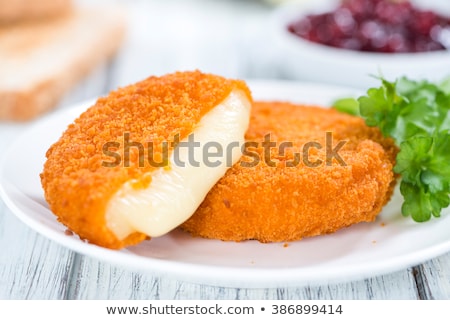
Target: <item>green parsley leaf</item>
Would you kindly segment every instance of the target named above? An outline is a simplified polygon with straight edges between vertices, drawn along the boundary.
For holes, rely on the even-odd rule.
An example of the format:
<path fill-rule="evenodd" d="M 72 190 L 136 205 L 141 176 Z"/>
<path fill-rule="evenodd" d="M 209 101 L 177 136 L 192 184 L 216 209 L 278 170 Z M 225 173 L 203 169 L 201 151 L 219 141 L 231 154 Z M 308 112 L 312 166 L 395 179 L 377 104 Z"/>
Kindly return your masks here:
<path fill-rule="evenodd" d="M 396 159 L 395 172 L 401 175 L 402 181 L 399 189 L 404 198 L 401 213 L 405 216 L 411 216 L 416 222 L 422 222 L 430 220 L 432 216 L 439 217 L 442 209 L 450 206 L 450 78 L 439 85 L 426 81 L 415 81 L 405 78 L 400 78 L 394 83 L 381 78 L 382 83 L 381 87 L 369 89 L 366 95 L 355 100 L 347 99 L 341 99 L 334 107 L 339 111 L 362 116 L 368 126 L 377 126 L 385 136 L 393 138 L 400 149 Z M 354 106 L 356 100 L 360 109 Z"/>
<path fill-rule="evenodd" d="M 359 116 L 359 104 L 357 100 L 353 98 L 344 98 L 338 100 L 334 102 L 334 107 L 342 112 L 353 115 Z"/>

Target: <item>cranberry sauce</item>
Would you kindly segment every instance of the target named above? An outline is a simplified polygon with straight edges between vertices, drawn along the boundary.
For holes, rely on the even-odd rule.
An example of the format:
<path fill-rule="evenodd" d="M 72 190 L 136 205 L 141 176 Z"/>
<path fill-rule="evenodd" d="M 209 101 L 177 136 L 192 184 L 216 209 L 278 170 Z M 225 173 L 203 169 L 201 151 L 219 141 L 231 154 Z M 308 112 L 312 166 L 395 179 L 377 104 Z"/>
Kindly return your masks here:
<path fill-rule="evenodd" d="M 307 40 L 329 46 L 346 49 L 361 51 L 389 53 L 408 52 L 423 52 L 446 49 L 437 41 L 439 33 L 442 28 L 450 26 L 450 19 L 429 11 L 423 11 L 413 7 L 409 1 L 377 0 L 344 0 L 338 8 L 331 12 L 315 15 L 309 15 L 288 25 L 288 30 L 292 33 Z"/>

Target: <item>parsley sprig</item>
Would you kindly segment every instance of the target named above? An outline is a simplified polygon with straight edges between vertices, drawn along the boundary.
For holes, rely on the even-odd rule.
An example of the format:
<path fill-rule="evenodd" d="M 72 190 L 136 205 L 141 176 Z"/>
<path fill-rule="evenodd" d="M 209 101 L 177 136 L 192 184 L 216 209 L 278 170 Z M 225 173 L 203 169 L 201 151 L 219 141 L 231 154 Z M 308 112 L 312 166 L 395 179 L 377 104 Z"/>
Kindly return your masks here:
<path fill-rule="evenodd" d="M 356 99 L 343 99 L 336 102 L 334 107 L 340 111 L 360 116 L 365 119 L 367 126 L 378 126 L 384 136 L 393 138 L 400 149 L 396 159 L 395 172 L 401 175 L 400 191 L 403 196 L 402 215 L 411 217 L 418 222 L 422 222 L 430 220 L 432 216 L 439 217 L 442 209 L 448 207 L 450 202 L 450 79 L 440 84 L 436 84 L 426 81 L 413 81 L 406 78 L 400 78 L 394 83 L 381 78 L 382 83 L 381 87 L 369 89 L 366 95 Z"/>

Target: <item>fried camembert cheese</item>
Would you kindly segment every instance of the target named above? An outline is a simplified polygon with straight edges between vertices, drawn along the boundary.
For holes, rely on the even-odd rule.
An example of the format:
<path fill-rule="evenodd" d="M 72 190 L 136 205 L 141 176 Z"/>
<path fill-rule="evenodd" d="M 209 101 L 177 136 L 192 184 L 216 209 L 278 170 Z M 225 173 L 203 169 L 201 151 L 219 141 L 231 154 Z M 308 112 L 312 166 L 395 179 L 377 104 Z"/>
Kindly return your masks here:
<path fill-rule="evenodd" d="M 242 155 L 240 148 L 233 148 L 230 153 L 215 158 L 220 165 L 213 166 L 202 160 L 205 144 L 211 141 L 224 148 L 231 143 L 244 144 L 244 136 L 248 127 L 251 104 L 251 93 L 243 81 L 226 79 L 219 76 L 193 71 L 150 77 L 138 83 L 121 88 L 100 99 L 73 122 L 47 152 L 41 180 L 47 202 L 59 221 L 88 242 L 112 249 L 117 249 L 136 244 L 146 239 L 162 235 L 177 227 L 192 215 L 213 186 Z M 197 144 L 190 148 L 180 148 L 187 143 Z"/>
<path fill-rule="evenodd" d="M 255 101 L 252 108 L 250 126 L 246 134 L 247 149 L 242 157 L 211 190 L 196 212 L 181 228 L 195 236 L 228 241 L 258 240 L 262 242 L 284 242 L 331 233 L 357 223 L 374 221 L 392 195 L 397 178 L 393 171 L 398 150 L 393 140 L 383 136 L 378 128 L 368 127 L 361 118 L 341 113 L 333 109 L 274 101 Z"/>

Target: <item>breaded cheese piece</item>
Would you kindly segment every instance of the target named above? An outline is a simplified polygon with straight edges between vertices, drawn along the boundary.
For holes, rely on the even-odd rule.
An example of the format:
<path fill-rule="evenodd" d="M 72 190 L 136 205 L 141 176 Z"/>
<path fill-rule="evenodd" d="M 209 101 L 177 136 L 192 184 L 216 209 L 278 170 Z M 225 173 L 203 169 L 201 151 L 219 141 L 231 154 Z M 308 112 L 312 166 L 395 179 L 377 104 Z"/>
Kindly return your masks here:
<path fill-rule="evenodd" d="M 59 140 L 46 153 L 47 158 L 41 178 L 46 198 L 52 210 L 59 220 L 82 238 L 92 243 L 115 249 L 135 244 L 147 238 L 159 236 L 175 228 L 193 214 L 211 188 L 241 156 L 241 148 L 233 148 L 229 154 L 225 152 L 213 158 L 215 165 L 211 165 L 209 157 L 205 159 L 205 152 L 212 152 L 207 144 L 212 142 L 217 149 L 226 150 L 227 145 L 236 142 L 243 144 L 250 117 L 251 95 L 244 82 L 194 71 L 190 72 L 180 72 L 160 77 L 151 77 L 141 82 L 120 89 L 99 100 L 70 125 Z"/>
<path fill-rule="evenodd" d="M 303 106 L 279 102 L 254 102 L 249 129 L 246 135 L 248 146 L 243 156 L 212 189 L 196 212 L 181 228 L 196 236 L 223 240 L 238 241 L 254 239 L 264 242 L 285 242 L 330 233 L 362 221 L 373 221 L 391 196 L 396 180 L 392 170 L 394 165 L 397 149 L 391 139 L 384 138 L 378 129 L 368 127 L 361 118 L 340 113 L 335 110 L 311 106 Z"/>

